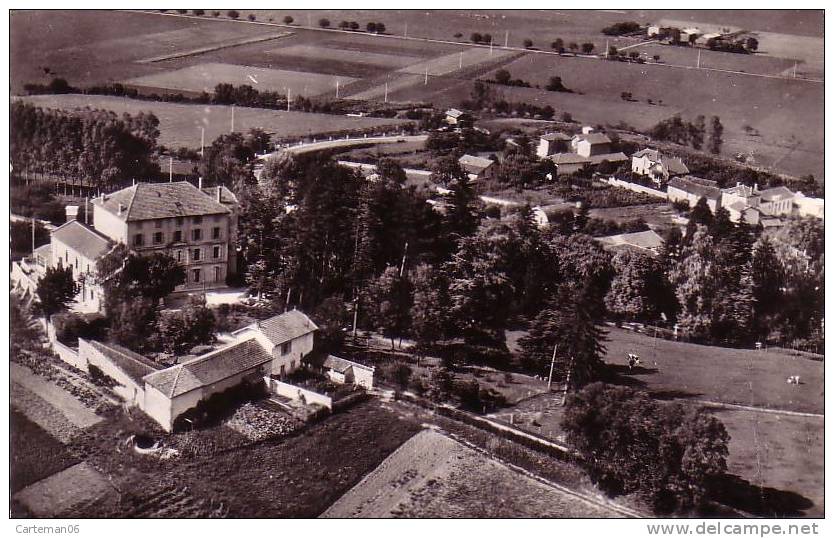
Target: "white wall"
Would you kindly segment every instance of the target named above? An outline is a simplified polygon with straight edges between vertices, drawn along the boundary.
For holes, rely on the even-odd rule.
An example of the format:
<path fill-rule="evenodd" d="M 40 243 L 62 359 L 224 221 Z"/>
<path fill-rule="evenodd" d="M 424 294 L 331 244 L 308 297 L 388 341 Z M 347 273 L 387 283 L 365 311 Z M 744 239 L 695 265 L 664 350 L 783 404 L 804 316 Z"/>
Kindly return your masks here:
<path fill-rule="evenodd" d="M 273 348 L 272 374 L 280 375 L 281 371 L 281 366 L 284 366 L 284 373 L 287 374 L 299 368 L 304 357 L 312 351 L 314 343 L 314 333 L 311 332 L 291 341 L 291 350 L 286 354 L 282 354 L 280 345 Z"/>
<path fill-rule="evenodd" d="M 330 397 L 299 387 L 270 378 L 270 390 L 276 394 L 282 396 L 296 400 L 300 400 L 302 395 L 307 404 L 318 404 L 326 407 L 332 410 L 332 400 Z"/>
<path fill-rule="evenodd" d="M 96 366 L 106 375 L 117 382 L 119 386 L 113 389 L 124 401 L 130 405 L 135 405 L 142 409 L 144 408 L 144 401 L 145 397 L 144 384 L 140 384 L 135 381 L 119 368 L 105 355 L 89 344 L 86 340 L 79 338 L 79 358 L 88 364 Z"/>
<path fill-rule="evenodd" d="M 93 225 L 96 230 L 116 242 L 120 242 L 125 244 L 129 244 L 127 234 L 127 223 L 122 220 L 117 216 L 98 205 L 93 204 Z"/>

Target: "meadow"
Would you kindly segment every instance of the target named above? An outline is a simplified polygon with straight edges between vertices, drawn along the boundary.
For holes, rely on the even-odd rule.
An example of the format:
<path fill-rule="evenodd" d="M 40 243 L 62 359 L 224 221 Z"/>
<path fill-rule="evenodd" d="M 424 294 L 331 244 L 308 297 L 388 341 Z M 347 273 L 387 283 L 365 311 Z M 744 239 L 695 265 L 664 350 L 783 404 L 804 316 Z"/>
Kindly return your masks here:
<path fill-rule="evenodd" d="M 65 94 L 26 97 L 22 99 L 42 107 L 70 110 L 87 107 L 112 110 L 119 114 L 126 113 L 135 114 L 141 111 L 152 112 L 160 119 L 160 135 L 158 143 L 170 148 L 186 147 L 196 149 L 200 148 L 201 127 L 205 128 L 205 141 L 207 145 L 222 134 L 228 133 L 231 125 L 231 107 L 222 105 L 204 105 L 155 102 L 108 96 Z M 302 137 L 324 132 L 402 124 L 401 120 L 378 118 L 344 116 L 240 107 L 235 107 L 235 131 L 245 132 L 252 128 L 260 128 L 278 137 Z"/>

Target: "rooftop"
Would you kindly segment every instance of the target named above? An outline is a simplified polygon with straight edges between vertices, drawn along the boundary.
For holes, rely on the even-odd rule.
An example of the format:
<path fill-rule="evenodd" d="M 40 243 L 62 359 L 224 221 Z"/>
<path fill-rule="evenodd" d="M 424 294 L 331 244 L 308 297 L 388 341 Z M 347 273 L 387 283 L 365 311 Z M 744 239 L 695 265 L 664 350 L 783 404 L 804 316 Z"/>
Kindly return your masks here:
<path fill-rule="evenodd" d="M 466 154 L 459 158 L 459 164 L 468 172 L 474 171 L 479 172 L 494 164 L 494 162 L 490 159 Z"/>
<path fill-rule="evenodd" d="M 118 368 L 134 381 L 141 385 L 144 377 L 159 370 L 160 367 L 143 356 L 121 346 L 114 344 L 106 344 L 89 339 L 88 344 L 95 349 L 104 355 Z"/>
<path fill-rule="evenodd" d="M 591 144 L 600 144 L 611 143 L 611 139 L 606 135 L 602 133 L 594 132 L 584 134 L 578 134 L 575 138 L 579 141 L 584 140 Z"/>
<path fill-rule="evenodd" d="M 599 241 L 608 246 L 628 245 L 642 249 L 654 251 L 662 247 L 664 243 L 662 237 L 652 230 L 621 234 L 598 238 Z"/>
<path fill-rule="evenodd" d="M 570 141 L 571 137 L 570 136 L 560 132 L 556 132 L 554 133 L 549 133 L 541 136 L 541 139 L 549 141 L 561 140 L 564 141 Z"/>
<path fill-rule="evenodd" d="M 234 332 L 233 334 L 238 334 L 244 331 L 251 330 L 256 330 L 263 334 L 274 345 L 279 345 L 299 337 L 318 330 L 318 328 L 308 316 L 301 312 L 296 310 L 292 310 L 276 316 L 260 321 Z"/>
<path fill-rule="evenodd" d="M 592 155 L 587 159 L 593 164 L 598 164 L 604 161 L 615 162 L 623 162 L 628 160 L 628 157 L 624 153 L 620 152 L 614 152 L 616 153 L 611 153 Z"/>
<path fill-rule="evenodd" d="M 271 361 L 272 357 L 255 339 L 251 338 L 242 342 L 237 343 L 177 365 L 145 376 L 144 381 L 170 398 L 186 393 L 204 386 L 213 384 Z"/>
<path fill-rule="evenodd" d="M 697 196 L 715 200 L 719 199 L 721 195 L 720 189 L 715 186 L 710 186 L 704 183 L 711 181 L 691 176 L 671 178 L 667 186 L 671 188 L 676 188 Z M 714 184 L 715 182 L 710 182 Z"/>
<path fill-rule="evenodd" d="M 350 368 L 354 367 L 366 370 L 372 371 L 375 369 L 346 359 L 345 359 L 332 355 L 328 355 L 323 364 L 323 366 L 341 373 L 345 373 Z"/>
<path fill-rule="evenodd" d="M 76 220 L 72 220 L 54 230 L 51 235 L 52 239 L 56 239 L 79 253 L 88 259 L 94 260 L 106 254 L 111 249 L 111 243 L 109 239 L 87 226 Z"/>
<path fill-rule="evenodd" d="M 216 199 L 187 181 L 163 183 L 140 183 L 108 195 L 93 199 L 93 204 L 102 207 L 125 221 L 138 221 L 162 218 L 193 216 L 230 213 L 230 210 L 222 203 L 218 203 Z M 224 188 L 230 196 L 234 196 L 231 192 Z"/>
<path fill-rule="evenodd" d="M 551 160 L 557 165 L 564 164 L 582 164 L 591 163 L 591 160 L 589 158 L 583 157 L 575 153 L 559 153 L 551 155 L 547 158 Z"/>
<path fill-rule="evenodd" d="M 759 192 L 759 193 L 764 201 L 779 201 L 794 198 L 794 193 L 790 190 L 783 186 L 766 189 Z"/>

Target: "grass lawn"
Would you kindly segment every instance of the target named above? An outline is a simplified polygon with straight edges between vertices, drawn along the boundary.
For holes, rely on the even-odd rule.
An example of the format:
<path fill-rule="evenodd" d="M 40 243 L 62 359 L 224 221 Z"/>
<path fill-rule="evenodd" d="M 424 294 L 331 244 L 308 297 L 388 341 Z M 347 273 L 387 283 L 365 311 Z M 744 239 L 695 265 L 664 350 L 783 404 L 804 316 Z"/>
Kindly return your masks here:
<path fill-rule="evenodd" d="M 25 487 L 75 464 L 80 462 L 65 446 L 50 435 L 42 428 L 28 419 L 21 413 L 12 408 L 10 415 L 10 487 L 12 494 Z"/>
<path fill-rule="evenodd" d="M 699 50 L 701 57 L 700 64 L 702 68 L 707 68 L 740 71 L 757 74 L 778 75 L 788 69 L 793 67 L 794 63 L 792 59 L 769 56 L 758 54 L 741 54 L 715 51 L 686 47 L 650 43 L 629 49 L 627 52 L 635 51 L 640 52 L 641 56 L 649 60 L 655 55 L 660 56 L 660 62 L 668 65 L 696 66 Z"/>
<path fill-rule="evenodd" d="M 616 328 L 608 328 L 606 361 L 621 370 L 621 381 L 645 389 L 657 394 L 802 412 L 824 413 L 823 362 L 794 357 L 786 353 L 726 348 L 670 341 Z M 641 358 L 642 366 L 630 374 L 625 366 L 627 353 L 637 353 Z M 788 375 L 800 375 L 801 385 L 786 384 Z"/>
<path fill-rule="evenodd" d="M 660 204 L 640 205 L 623 207 L 601 208 L 593 208 L 588 212 L 591 217 L 609 220 L 619 223 L 630 222 L 641 218 L 654 228 L 667 228 L 674 225 L 672 218 L 678 214 L 668 203 L 662 203 Z"/>
<path fill-rule="evenodd" d="M 201 132 L 200 127 L 205 127 L 205 141 L 208 146 L 217 136 L 228 132 L 231 118 L 230 107 L 221 105 L 201 105 L 155 102 L 108 96 L 67 94 L 33 96 L 22 98 L 39 106 L 69 110 L 86 107 L 112 110 L 118 114 L 124 113 L 153 112 L 160 120 L 160 131 L 159 144 L 172 148 L 187 147 L 199 150 Z M 353 117 L 290 111 L 281 111 L 242 107 L 235 107 L 235 129 L 240 132 L 245 132 L 252 128 L 260 128 L 278 137 L 303 136 L 346 129 L 356 129 L 384 125 L 397 125 L 403 121 L 383 118 Z"/>

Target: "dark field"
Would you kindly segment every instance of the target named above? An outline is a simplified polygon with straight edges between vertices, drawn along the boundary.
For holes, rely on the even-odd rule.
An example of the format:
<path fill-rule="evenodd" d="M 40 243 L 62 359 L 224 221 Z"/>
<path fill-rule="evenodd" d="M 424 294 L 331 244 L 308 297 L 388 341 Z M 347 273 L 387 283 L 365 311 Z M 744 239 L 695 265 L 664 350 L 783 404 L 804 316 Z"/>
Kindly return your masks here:
<path fill-rule="evenodd" d="M 12 494 L 25 487 L 65 469 L 79 462 L 64 445 L 51 436 L 43 429 L 15 410 L 10 411 L 10 487 Z"/>

